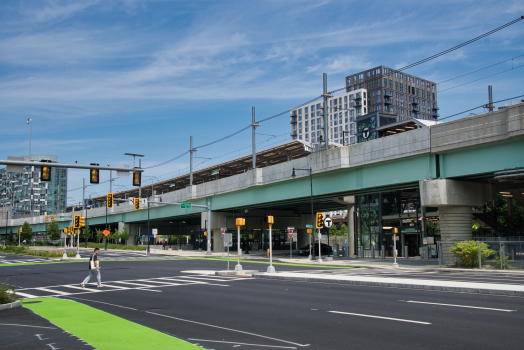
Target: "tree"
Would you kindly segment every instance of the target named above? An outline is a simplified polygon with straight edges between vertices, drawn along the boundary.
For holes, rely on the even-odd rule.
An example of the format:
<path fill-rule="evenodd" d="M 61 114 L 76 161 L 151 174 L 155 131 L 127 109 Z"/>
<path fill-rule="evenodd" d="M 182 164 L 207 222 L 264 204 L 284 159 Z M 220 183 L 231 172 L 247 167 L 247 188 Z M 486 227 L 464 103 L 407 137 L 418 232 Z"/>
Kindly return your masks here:
<path fill-rule="evenodd" d="M 475 241 L 463 241 L 455 243 L 450 249 L 450 252 L 452 252 L 459 257 L 461 261 L 461 265 L 467 267 L 479 267 L 478 254 L 478 243 Z M 486 258 L 494 253 L 494 250 L 489 249 L 489 245 L 485 243 L 481 243 L 480 247 L 481 251 L 481 260 L 483 265 Z"/>
<path fill-rule="evenodd" d="M 120 235 L 121 240 L 127 245 L 127 241 L 129 238 L 130 234 L 127 228 L 127 226 L 124 226 Z"/>
<path fill-rule="evenodd" d="M 96 237 L 99 243 L 100 243 L 100 240 L 104 237 L 103 232 L 103 230 L 97 229 L 96 230 Z"/>
<path fill-rule="evenodd" d="M 60 232 L 58 225 L 56 222 L 52 222 L 47 225 L 47 234 L 50 239 L 54 241 L 59 240 L 61 235 Z"/>
<path fill-rule="evenodd" d="M 7 236 L 7 240 L 6 238 L 7 244 L 8 245 L 14 245 L 15 243 L 13 236 L 13 230 L 11 229 L 9 234 Z"/>
<path fill-rule="evenodd" d="M 329 229 L 329 233 L 330 235 L 335 237 L 335 244 L 336 242 L 336 238 L 338 231 L 338 230 L 335 225 L 332 225 Z"/>
<path fill-rule="evenodd" d="M 107 238 L 114 240 L 112 241 L 116 244 L 118 244 L 118 240 L 120 237 L 120 232 L 117 230 L 116 230 Z"/>
<path fill-rule="evenodd" d="M 27 221 L 25 221 L 22 226 L 22 233 L 20 239 L 22 240 L 26 240 L 26 242 L 30 242 L 33 237 L 33 231 L 30 225 Z"/>
<path fill-rule="evenodd" d="M 87 242 L 91 234 L 91 230 L 88 224 L 86 224 L 83 230 L 83 235 L 85 243 L 85 247 L 87 248 Z"/>
<path fill-rule="evenodd" d="M 340 235 L 343 235 L 344 236 L 348 234 L 348 229 L 346 225 L 344 224 L 342 224 L 339 231 Z"/>

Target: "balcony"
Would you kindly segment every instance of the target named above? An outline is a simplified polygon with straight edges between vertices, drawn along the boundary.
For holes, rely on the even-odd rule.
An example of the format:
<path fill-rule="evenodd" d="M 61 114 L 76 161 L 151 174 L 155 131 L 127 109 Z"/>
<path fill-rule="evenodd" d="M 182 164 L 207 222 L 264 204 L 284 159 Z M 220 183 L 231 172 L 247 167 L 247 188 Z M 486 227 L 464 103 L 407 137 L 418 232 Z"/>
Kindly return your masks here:
<path fill-rule="evenodd" d="M 393 96 L 391 92 L 387 90 L 384 90 L 384 97 L 391 97 Z"/>
<path fill-rule="evenodd" d="M 412 105 L 412 111 L 420 112 L 420 107 L 415 105 Z"/>
<path fill-rule="evenodd" d="M 293 130 L 291 133 L 291 136 L 297 136 L 298 135 L 297 130 Z"/>
<path fill-rule="evenodd" d="M 440 116 L 440 114 L 434 110 L 432 114 L 433 117 L 435 118 L 439 118 Z"/>
<path fill-rule="evenodd" d="M 355 96 L 355 100 L 361 100 L 362 98 L 360 93 L 357 93 Z"/>
<path fill-rule="evenodd" d="M 393 104 L 393 100 L 390 98 L 386 98 L 385 97 L 384 102 L 386 105 L 391 105 Z"/>
<path fill-rule="evenodd" d="M 412 105 L 418 105 L 419 103 L 419 101 L 418 103 L 416 99 L 413 99 L 412 101 Z"/>
<path fill-rule="evenodd" d="M 436 106 L 432 108 L 434 110 L 432 111 L 436 111 L 435 112 L 439 110 L 439 108 L 440 107 Z"/>
<path fill-rule="evenodd" d="M 358 101 L 355 101 L 354 106 L 355 107 L 362 107 L 362 103 L 359 99 Z"/>
<path fill-rule="evenodd" d="M 297 118 L 296 117 L 292 117 L 290 123 L 292 124 L 296 124 L 297 122 Z"/>

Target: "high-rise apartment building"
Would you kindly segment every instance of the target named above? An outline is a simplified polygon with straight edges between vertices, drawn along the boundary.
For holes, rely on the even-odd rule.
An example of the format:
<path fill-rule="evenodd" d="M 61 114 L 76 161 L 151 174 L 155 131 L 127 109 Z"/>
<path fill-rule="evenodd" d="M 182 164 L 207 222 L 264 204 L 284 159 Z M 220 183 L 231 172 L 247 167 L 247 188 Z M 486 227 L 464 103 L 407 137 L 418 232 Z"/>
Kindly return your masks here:
<path fill-rule="evenodd" d="M 399 121 L 411 118 L 415 118 L 427 120 L 436 120 L 439 116 L 438 112 L 439 108 L 437 102 L 437 84 L 433 82 L 383 66 L 373 68 L 346 77 L 346 91 L 350 92 L 362 89 L 368 90 L 367 100 L 368 112 L 378 112 L 389 114 L 397 115 Z"/>
<path fill-rule="evenodd" d="M 328 124 L 328 137 L 330 143 L 349 144 L 356 143 L 356 126 L 355 121 L 358 116 L 369 113 L 367 102 L 368 98 L 366 89 L 357 89 L 353 91 L 334 96 L 328 99 Z M 290 115 L 290 132 L 292 140 L 300 140 L 310 143 L 319 143 L 323 134 L 324 125 L 323 114 L 323 102 L 315 102 L 291 110 Z"/>
<path fill-rule="evenodd" d="M 43 159 L 51 163 L 45 163 L 49 165 L 58 161 L 57 157 L 52 155 L 23 156 L 23 161 L 34 161 L 36 166 L 24 166 L 21 173 L 6 172 L 6 168 L 0 169 L 0 207 L 9 208 L 14 216 L 21 215 L 48 215 L 60 212 L 65 212 L 66 207 L 67 189 L 67 169 L 54 167 L 51 171 L 51 181 L 40 181 L 40 176 L 41 168 L 38 163 Z"/>

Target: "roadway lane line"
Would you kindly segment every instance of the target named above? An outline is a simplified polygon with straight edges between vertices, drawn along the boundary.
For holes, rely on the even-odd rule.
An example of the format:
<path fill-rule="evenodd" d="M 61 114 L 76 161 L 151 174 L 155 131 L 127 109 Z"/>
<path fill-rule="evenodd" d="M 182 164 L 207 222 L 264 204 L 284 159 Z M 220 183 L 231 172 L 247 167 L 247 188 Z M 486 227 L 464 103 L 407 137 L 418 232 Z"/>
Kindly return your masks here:
<path fill-rule="evenodd" d="M 68 296 L 67 295 L 66 299 L 73 298 L 71 299 L 76 299 L 85 301 L 97 303 L 104 304 L 121 308 L 129 309 L 131 310 L 138 311 L 138 309 L 118 305 L 105 302 L 98 301 L 86 299 L 76 297 Z"/>
<path fill-rule="evenodd" d="M 412 323 L 427 325 L 429 325 L 432 323 L 410 320 L 402 319 L 386 317 L 370 315 L 361 314 L 345 312 L 335 311 L 329 311 L 327 312 L 334 313 L 348 315 L 363 317 L 372 318 L 382 319 L 396 321 Z"/>
<path fill-rule="evenodd" d="M 301 344 L 283 340 L 276 338 L 261 335 L 244 331 L 243 331 L 212 325 L 199 322 L 175 317 L 148 311 L 144 311 L 147 313 L 163 317 L 174 319 L 180 321 L 196 324 L 214 328 L 221 329 L 234 332 L 250 335 L 263 338 L 282 342 L 290 344 L 301 347 L 306 347 L 311 345 L 309 344 Z"/>
<path fill-rule="evenodd" d="M 42 296 L 37 296 L 30 294 L 25 293 L 17 291 L 15 291 L 15 294 L 21 296 L 25 298 L 38 298 Z"/>
<path fill-rule="evenodd" d="M 431 305 L 446 306 L 463 308 L 467 308 L 478 309 L 494 311 L 509 312 L 516 312 L 517 310 L 500 309 L 496 308 L 478 307 L 474 306 L 460 305 L 453 304 L 435 303 L 429 302 L 413 301 L 407 300 L 409 301 L 403 301 L 409 303 L 426 304 Z M 400 300 L 398 301 L 402 301 L 404 300 Z"/>
<path fill-rule="evenodd" d="M 276 346 L 268 345 L 254 344 L 246 343 L 232 342 L 224 341 L 210 340 L 196 339 L 192 338 L 188 338 L 188 340 L 204 342 L 208 342 L 223 343 L 229 344 L 244 345 L 262 347 L 278 348 L 287 349 L 297 349 L 297 347 L 292 347 Z"/>
<path fill-rule="evenodd" d="M 38 326 L 29 325 L 13 324 L 6 324 L 0 323 L 0 326 L 9 326 L 26 327 L 38 328 L 51 329 L 57 329 L 56 327 L 52 327 Z"/>

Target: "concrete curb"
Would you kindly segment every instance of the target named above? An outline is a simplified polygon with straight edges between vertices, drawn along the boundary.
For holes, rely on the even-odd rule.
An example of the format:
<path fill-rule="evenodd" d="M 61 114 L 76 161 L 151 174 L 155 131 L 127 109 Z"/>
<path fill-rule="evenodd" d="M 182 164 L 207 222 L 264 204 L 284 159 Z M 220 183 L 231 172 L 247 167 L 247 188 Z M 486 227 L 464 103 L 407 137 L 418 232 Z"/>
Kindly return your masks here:
<path fill-rule="evenodd" d="M 237 275 L 246 276 L 250 276 L 259 273 L 259 271 L 257 270 L 243 270 L 239 271 L 233 270 L 226 271 L 228 270 L 224 271 L 216 271 L 215 274 L 217 276 L 232 276 L 234 275 L 239 276 Z"/>
<path fill-rule="evenodd" d="M 11 309 L 16 307 L 20 307 L 21 305 L 21 301 L 19 300 L 14 302 L 5 304 L 0 304 L 0 310 Z"/>
<path fill-rule="evenodd" d="M 524 292 L 507 290 L 499 290 L 476 288 L 465 288 L 441 286 L 422 285 L 386 282 L 378 282 L 356 281 L 324 278 L 304 277 L 299 277 L 279 276 L 271 275 L 253 274 L 253 278 L 294 281 L 305 282 L 313 282 L 341 284 L 364 286 L 372 286 L 387 287 L 411 289 L 456 292 L 483 294 L 500 295 L 515 296 L 524 296 Z"/>

